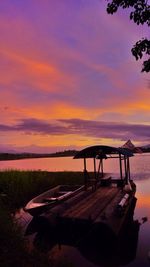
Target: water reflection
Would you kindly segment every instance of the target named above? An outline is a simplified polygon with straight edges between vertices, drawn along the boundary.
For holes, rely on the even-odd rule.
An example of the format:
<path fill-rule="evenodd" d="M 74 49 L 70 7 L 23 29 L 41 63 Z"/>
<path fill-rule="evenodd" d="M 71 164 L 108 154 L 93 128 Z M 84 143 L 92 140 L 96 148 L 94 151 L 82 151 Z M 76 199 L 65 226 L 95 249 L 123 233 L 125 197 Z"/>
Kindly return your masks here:
<path fill-rule="evenodd" d="M 71 157 L 61 157 L 57 158 L 42 158 L 28 159 L 16 160 L 4 161 L 0 161 L 0 170 L 9 169 L 30 170 L 36 170 L 59 171 L 82 171 L 83 169 L 83 160 L 76 160 Z M 150 157 L 150 153 L 145 154 L 136 155 L 132 158 L 131 159 L 131 174 L 135 173 L 137 174 L 141 173 L 149 175 L 150 171 L 150 166 L 149 161 Z M 104 168 L 106 172 L 108 172 L 115 173 L 119 166 L 118 165 L 118 160 L 116 159 L 110 160 L 108 159 L 104 161 Z M 93 161 L 89 160 L 87 160 L 88 169 L 93 172 Z"/>
<path fill-rule="evenodd" d="M 26 230 L 26 235 L 32 234 L 36 232 L 36 234 L 34 237 L 33 244 L 39 251 L 47 253 L 58 243 L 60 250 L 57 251 L 58 255 L 55 257 L 58 257 L 61 250 L 63 251 L 64 247 L 69 246 L 75 247 L 81 253 L 84 258 L 90 262 L 99 266 L 118 266 L 125 265 L 129 263 L 134 260 L 136 256 L 138 240 L 139 232 L 140 227 L 142 223 L 146 222 L 147 218 L 145 217 L 140 223 L 138 220 L 134 220 L 133 216 L 135 205 L 134 205 L 133 209 L 130 214 L 128 221 L 119 237 L 116 237 L 110 230 L 110 232 L 102 227 L 101 229 L 92 229 L 92 231 L 87 230 L 83 225 L 61 225 L 50 226 L 48 222 L 44 217 L 38 217 L 33 219 L 28 226 Z M 136 205 L 136 197 L 135 199 L 135 203 Z"/>
<path fill-rule="evenodd" d="M 71 157 L 61 157 L 57 158 L 40 158 L 26 159 L 16 160 L 4 161 L 0 161 L 0 169 L 3 170 L 8 169 L 27 170 L 41 170 L 46 171 L 44 170 L 51 171 L 74 171 L 72 170 L 78 171 L 82 171 L 83 167 L 83 162 L 78 160 L 73 160 L 73 158 Z"/>
<path fill-rule="evenodd" d="M 89 242 L 84 242 L 84 244 L 79 248 L 82 254 L 83 255 L 90 261 L 99 266 L 118 266 L 125 265 L 129 263 L 135 259 L 137 250 L 138 239 L 139 229 L 140 225 L 138 221 L 133 221 L 128 224 L 128 228 L 126 228 L 123 234 L 116 240 L 110 239 L 103 237 L 100 242 L 97 242 L 93 245 L 90 239 Z"/>

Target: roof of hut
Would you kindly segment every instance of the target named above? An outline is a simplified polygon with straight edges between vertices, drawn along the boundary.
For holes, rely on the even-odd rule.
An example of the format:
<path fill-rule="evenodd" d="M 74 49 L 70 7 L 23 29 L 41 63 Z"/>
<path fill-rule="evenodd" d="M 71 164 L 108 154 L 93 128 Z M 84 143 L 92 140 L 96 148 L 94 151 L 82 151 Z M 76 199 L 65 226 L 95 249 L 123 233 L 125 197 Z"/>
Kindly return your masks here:
<path fill-rule="evenodd" d="M 108 146 L 101 145 L 97 145 L 95 146 L 91 146 L 84 149 L 78 152 L 74 157 L 74 159 L 85 158 L 106 158 L 107 155 L 118 154 L 125 155 L 123 156 L 129 157 L 133 156 L 133 153 L 127 149 L 123 148 L 119 148 Z"/>

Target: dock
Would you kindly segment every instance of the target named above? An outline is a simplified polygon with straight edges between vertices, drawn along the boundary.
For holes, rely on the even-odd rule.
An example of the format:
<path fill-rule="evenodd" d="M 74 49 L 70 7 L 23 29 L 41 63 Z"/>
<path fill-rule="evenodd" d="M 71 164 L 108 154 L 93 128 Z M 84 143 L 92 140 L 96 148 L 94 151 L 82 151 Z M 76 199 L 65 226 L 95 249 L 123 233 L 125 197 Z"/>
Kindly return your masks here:
<path fill-rule="evenodd" d="M 86 235 L 92 231 L 97 232 L 100 236 L 104 231 L 106 234 L 110 233 L 115 236 L 118 236 L 123 230 L 124 226 L 129 219 L 130 215 L 133 216 L 133 211 L 135 207 L 136 199 L 135 197 L 136 187 L 132 179 L 131 180 L 129 158 L 133 155 L 131 151 L 124 149 L 105 146 L 94 146 L 81 150 L 75 157 L 75 159 L 83 159 L 84 165 L 83 177 L 84 181 L 84 185 L 83 190 L 76 195 L 69 198 L 64 201 L 59 202 L 48 210 L 39 216 L 48 222 L 51 227 L 56 229 L 61 236 L 66 231 L 80 236 L 80 232 Z M 119 178 L 113 177 L 104 173 L 103 166 L 103 161 L 115 158 L 119 158 L 119 168 L 120 176 Z M 94 173 L 88 172 L 86 159 L 92 159 L 94 164 Z"/>
<path fill-rule="evenodd" d="M 108 186 L 98 187 L 96 191 L 92 191 L 92 187 L 90 187 L 85 191 L 80 192 L 78 195 L 70 199 L 69 199 L 46 212 L 43 216 L 49 221 L 50 225 L 67 226 L 64 228 L 72 228 L 72 232 L 76 228 L 81 232 L 82 230 L 91 231 L 91 229 L 98 229 L 98 231 L 103 230 L 111 232 L 116 236 L 120 234 L 130 215 L 133 214 L 133 210 L 135 206 L 136 200 L 133 193 L 126 202 L 124 207 L 119 207 L 119 204 L 125 195 L 126 193 L 115 185 L 111 184 Z"/>

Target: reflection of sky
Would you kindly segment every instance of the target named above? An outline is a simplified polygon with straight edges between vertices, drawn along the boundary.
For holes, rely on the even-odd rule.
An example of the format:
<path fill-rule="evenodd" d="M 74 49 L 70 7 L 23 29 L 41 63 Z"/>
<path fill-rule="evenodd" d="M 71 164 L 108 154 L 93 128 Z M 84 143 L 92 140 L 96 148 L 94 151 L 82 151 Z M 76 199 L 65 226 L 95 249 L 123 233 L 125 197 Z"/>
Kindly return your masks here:
<path fill-rule="evenodd" d="M 136 62 L 130 52 L 132 45 L 143 35 L 148 35 L 148 29 L 144 27 L 138 27 L 128 20 L 127 11 L 111 16 L 106 14 L 106 1 L 88 0 L 66 1 L 32 1 L 6 0 L 0 2 L 0 33 L 2 37 L 0 46 L 1 60 L 0 89 L 0 106 L 1 118 L 0 127 L 3 145 L 0 149 L 15 149 L 35 151 L 42 151 L 47 148 L 51 151 L 63 148 L 75 148 L 95 144 L 98 137 L 99 143 L 119 145 L 131 138 L 135 144 L 149 143 L 150 92 L 147 84 L 148 75 L 140 73 L 141 62 Z M 46 124 L 52 129 L 51 124 L 59 125 L 61 130 L 64 125 L 61 120 L 66 120 L 64 130 L 56 133 L 43 131 L 41 127 Z M 25 120 L 36 121 L 38 127 L 33 132 L 34 124 L 30 128 L 18 129 L 17 125 Z M 106 128 L 104 133 L 95 136 L 95 132 L 102 133 L 106 123 L 110 124 L 109 135 Z M 76 124 L 72 126 L 77 130 L 73 134 L 70 130 L 70 122 L 76 119 Z M 81 121 L 85 130 L 81 132 Z M 129 130 L 129 126 L 132 130 L 135 126 L 135 131 Z M 89 130 L 94 121 L 95 125 Z M 121 125 L 118 130 L 117 124 Z"/>

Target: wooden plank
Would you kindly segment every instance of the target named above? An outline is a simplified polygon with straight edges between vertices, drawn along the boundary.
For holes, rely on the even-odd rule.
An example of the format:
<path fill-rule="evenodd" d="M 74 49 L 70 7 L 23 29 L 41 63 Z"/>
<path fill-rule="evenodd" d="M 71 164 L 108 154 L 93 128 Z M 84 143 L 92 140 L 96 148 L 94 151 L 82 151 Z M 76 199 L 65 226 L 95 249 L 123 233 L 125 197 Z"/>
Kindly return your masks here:
<path fill-rule="evenodd" d="M 95 192 L 91 194 L 92 195 L 88 197 L 63 214 L 63 217 L 77 218 L 80 219 L 87 219 L 91 218 L 93 221 L 98 215 L 105 207 L 111 200 L 117 194 L 118 190 L 117 188 L 109 187 L 103 187 L 101 188 L 100 188 Z"/>
<path fill-rule="evenodd" d="M 98 192 L 93 195 L 89 200 L 83 203 L 83 205 L 79 206 L 79 208 L 75 210 L 74 211 L 71 215 L 74 219 L 75 217 L 78 218 L 83 218 L 85 219 L 85 217 L 87 218 L 86 219 L 92 215 L 91 214 L 91 209 L 93 210 L 96 205 L 100 205 L 100 199 L 103 200 L 107 194 L 109 190 L 107 187 L 107 190 L 103 190 L 99 191 L 99 195 Z M 87 214 L 87 216 L 86 216 L 85 215 L 86 212 Z M 70 217 L 70 214 L 69 215 Z"/>
<path fill-rule="evenodd" d="M 98 193 L 101 194 L 103 193 L 101 192 L 104 192 L 103 188 L 99 188 L 97 191 L 93 192 L 91 190 L 90 194 L 91 195 L 89 195 L 82 200 L 77 203 L 77 204 L 73 206 L 62 215 L 67 216 L 69 216 L 70 217 L 74 215 L 76 213 L 78 213 L 78 211 L 83 209 L 89 205 L 98 194 Z"/>
<path fill-rule="evenodd" d="M 95 221 L 97 223 L 102 222 L 104 220 L 107 224 L 107 219 L 110 223 L 111 218 L 114 216 L 115 209 L 117 205 L 122 197 L 122 193 L 123 194 L 121 190 L 119 188 L 117 193 L 111 201 L 110 201 L 105 209 L 100 215 L 99 217 L 98 215 Z"/>
<path fill-rule="evenodd" d="M 122 216 L 117 215 L 116 212 L 116 208 L 118 204 L 122 198 L 125 193 L 124 192 L 120 190 L 118 193 L 111 202 L 110 205 L 107 206 L 101 215 L 96 218 L 95 223 L 99 224 L 100 223 L 104 223 L 110 227 L 116 235 L 118 235 L 124 224 L 127 217 L 127 215 L 131 206 L 133 199 L 133 197 L 131 196 L 128 203 L 127 207 L 126 207 L 124 212 Z"/>
<path fill-rule="evenodd" d="M 111 194 L 109 194 L 109 195 L 103 202 L 101 206 L 98 205 L 93 211 L 91 216 L 92 220 L 94 220 L 95 221 L 98 216 L 102 216 L 102 212 L 105 211 L 105 210 L 107 206 L 111 206 L 111 204 L 113 200 L 116 196 L 117 194 L 118 196 L 119 190 L 118 188 L 113 188 Z"/>
<path fill-rule="evenodd" d="M 82 191 L 80 192 L 76 195 L 65 201 L 60 203 L 56 206 L 53 207 L 44 213 L 44 216 L 48 218 L 51 217 L 52 213 L 55 216 L 61 215 L 63 212 L 69 209 L 81 201 L 83 201 L 81 200 L 85 198 L 91 193 L 88 191 Z"/>
<path fill-rule="evenodd" d="M 129 212 L 129 209 L 131 209 L 133 198 L 133 196 L 131 196 L 126 207 L 125 208 L 124 212 L 123 212 L 122 216 L 120 216 L 114 213 L 112 213 L 112 215 L 109 220 L 109 222 L 111 226 L 111 227 L 116 234 L 119 234 L 124 225 L 126 220 L 127 220 L 127 216 Z"/>
<path fill-rule="evenodd" d="M 79 210 L 75 217 L 77 217 L 85 219 L 91 218 L 92 220 L 93 216 L 94 210 L 98 208 L 99 210 L 102 209 L 103 206 L 106 201 L 108 201 L 109 196 L 110 196 L 113 189 L 111 188 L 106 188 L 102 190 L 100 191 L 102 192 L 98 192 L 100 193 L 96 195 L 94 199 L 92 199 L 92 201 L 87 204 L 89 205 L 85 205 L 82 209 L 79 209 Z"/>

